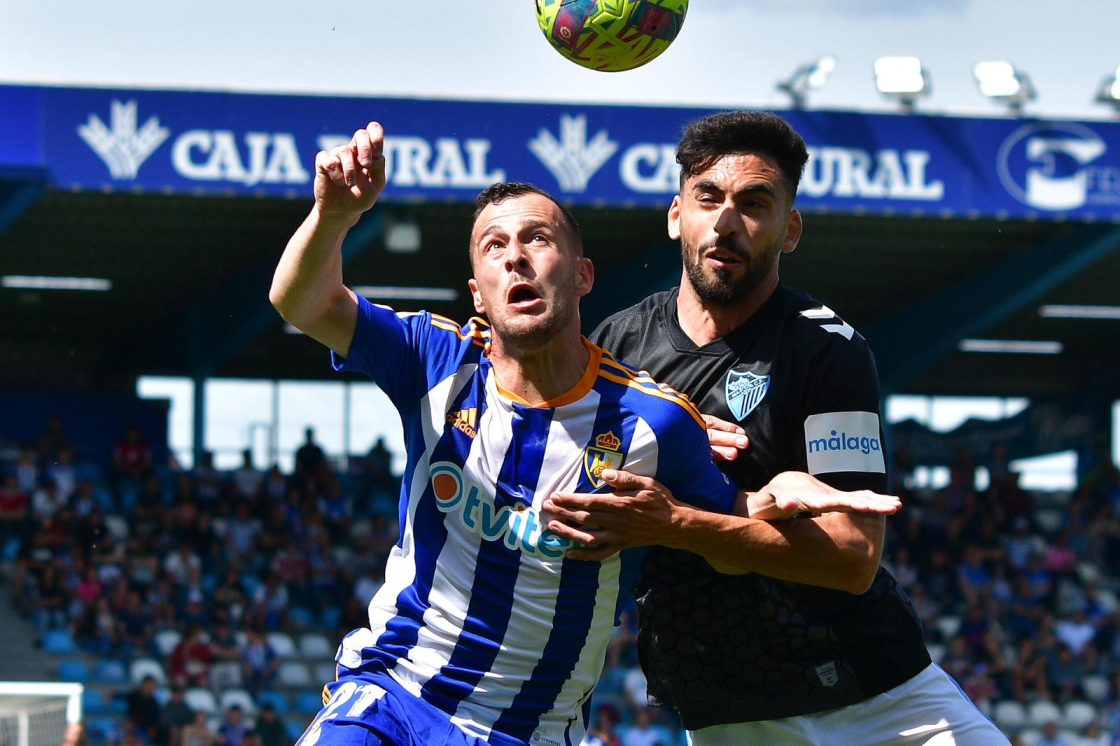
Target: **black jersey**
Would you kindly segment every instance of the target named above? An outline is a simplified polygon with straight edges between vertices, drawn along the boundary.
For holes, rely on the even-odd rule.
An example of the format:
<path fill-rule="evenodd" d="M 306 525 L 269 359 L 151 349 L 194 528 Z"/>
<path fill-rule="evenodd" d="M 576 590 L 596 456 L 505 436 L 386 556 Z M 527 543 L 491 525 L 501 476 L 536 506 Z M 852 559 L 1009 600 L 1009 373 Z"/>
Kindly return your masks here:
<path fill-rule="evenodd" d="M 699 555 L 656 547 L 647 553 L 639 591 L 639 652 L 652 704 L 675 706 L 688 730 L 719 724 L 781 718 L 842 707 L 883 692 L 911 678 L 930 663 L 919 622 L 906 595 L 887 571 L 881 568 L 870 590 L 861 595 L 776 580 L 755 574 L 734 576 L 717 573 Z M 726 468 L 740 486 L 755 491 L 783 470 L 804 470 L 839 488 L 886 490 L 886 463 L 879 414 L 879 389 L 873 360 L 865 340 L 824 305 L 805 294 L 780 287 L 751 319 L 723 338 L 699 349 L 680 328 L 676 312 L 677 290 L 660 293 L 605 320 L 592 335 L 593 341 L 690 397 L 702 411 L 739 424 L 746 430 L 751 446 Z"/>

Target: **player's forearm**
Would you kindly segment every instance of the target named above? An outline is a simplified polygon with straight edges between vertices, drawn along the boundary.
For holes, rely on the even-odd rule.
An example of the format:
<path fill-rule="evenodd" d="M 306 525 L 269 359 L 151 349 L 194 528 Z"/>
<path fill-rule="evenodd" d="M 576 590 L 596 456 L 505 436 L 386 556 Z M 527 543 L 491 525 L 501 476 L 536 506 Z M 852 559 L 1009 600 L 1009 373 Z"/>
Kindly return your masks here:
<path fill-rule="evenodd" d="M 770 522 L 733 515 L 724 515 L 686 508 L 678 513 L 678 530 L 673 546 L 701 555 L 719 572 L 730 574 L 756 573 L 777 579 L 857 593 L 866 592 L 877 573 L 883 544 L 884 520 L 881 516 L 834 513 L 809 518 Z"/>
<path fill-rule="evenodd" d="M 290 239 L 277 265 L 269 295 L 270 301 L 285 320 L 304 331 L 330 312 L 334 304 L 345 302 L 350 295 L 342 280 L 341 244 L 358 217 L 326 215 L 314 208 Z"/>

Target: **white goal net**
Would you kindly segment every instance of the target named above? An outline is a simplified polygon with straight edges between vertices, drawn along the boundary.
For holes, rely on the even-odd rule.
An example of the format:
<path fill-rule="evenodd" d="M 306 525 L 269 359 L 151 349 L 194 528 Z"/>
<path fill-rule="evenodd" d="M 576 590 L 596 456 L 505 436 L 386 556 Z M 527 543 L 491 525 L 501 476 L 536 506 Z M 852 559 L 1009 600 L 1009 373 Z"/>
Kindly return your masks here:
<path fill-rule="evenodd" d="M 0 682 L 0 746 L 58 746 L 67 743 L 67 730 L 69 726 L 80 722 L 82 685 L 74 683 Z"/>

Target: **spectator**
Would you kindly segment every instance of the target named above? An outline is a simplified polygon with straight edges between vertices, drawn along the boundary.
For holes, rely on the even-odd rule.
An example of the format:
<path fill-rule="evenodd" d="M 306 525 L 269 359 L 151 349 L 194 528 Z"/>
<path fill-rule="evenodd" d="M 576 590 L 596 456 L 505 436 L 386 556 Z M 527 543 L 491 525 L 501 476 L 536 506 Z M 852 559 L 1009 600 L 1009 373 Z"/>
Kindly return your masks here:
<path fill-rule="evenodd" d="M 194 483 L 195 493 L 200 503 L 204 505 L 213 505 L 222 497 L 225 487 L 226 475 L 214 466 L 212 451 L 204 451 L 200 456 L 199 462 L 195 464 L 192 474 Z"/>
<path fill-rule="evenodd" d="M 60 451 L 71 446 L 70 440 L 64 432 L 62 420 L 57 416 L 52 416 L 48 421 L 46 429 L 37 446 L 38 456 L 41 464 L 48 465 L 56 462 Z"/>
<path fill-rule="evenodd" d="M 183 687 L 176 685 L 171 687 L 169 700 L 164 708 L 163 715 L 164 728 L 168 735 L 170 744 L 174 745 L 182 743 L 182 730 L 190 725 L 195 717 L 194 712 L 185 701 Z"/>
<path fill-rule="evenodd" d="M 621 746 L 670 746 L 673 742 L 672 736 L 664 726 L 654 724 L 650 708 L 643 706 L 637 708 L 634 723 L 630 726 L 622 729 Z"/>
<path fill-rule="evenodd" d="M 144 742 L 161 743 L 166 742 L 166 736 L 163 730 L 163 719 L 162 708 L 156 697 L 156 680 L 151 676 L 145 676 L 137 689 L 130 693 L 128 698 L 126 716 L 134 731 Z"/>
<path fill-rule="evenodd" d="M 271 702 L 262 705 L 257 719 L 254 730 L 260 741 L 261 746 L 282 746 L 290 741 L 284 724 L 278 716 Z"/>
<path fill-rule="evenodd" d="M 246 687 L 255 694 L 271 685 L 279 664 L 277 655 L 265 636 L 257 629 L 250 628 L 247 633 L 247 640 L 243 653 L 245 680 Z"/>
<path fill-rule="evenodd" d="M 56 461 L 48 465 L 46 469 L 46 477 L 53 481 L 59 497 L 63 503 L 67 503 L 75 491 L 77 484 L 77 474 L 74 462 L 74 451 L 72 447 L 66 446 L 59 450 Z"/>
<path fill-rule="evenodd" d="M 240 688 L 242 681 L 242 650 L 229 624 L 225 622 L 219 622 L 216 626 L 212 640 L 210 644 L 213 661 L 211 669 L 211 688 L 220 691 L 232 688 Z"/>
<path fill-rule="evenodd" d="M 119 611 L 119 637 L 123 652 L 126 658 L 136 655 L 146 655 L 153 649 L 154 626 L 151 611 L 144 603 L 139 591 L 132 590 L 127 593 L 127 606 Z"/>
<path fill-rule="evenodd" d="M 326 465 L 325 454 L 319 445 L 314 441 L 314 429 L 308 426 L 305 430 L 305 441 L 295 453 L 295 476 L 301 483 L 318 478 L 320 472 Z"/>
<path fill-rule="evenodd" d="M 26 546 L 29 535 L 29 521 L 31 502 L 30 493 L 22 489 L 17 475 L 11 473 L 5 477 L 0 490 L 0 557 L 8 554 L 7 546 Z M 11 552 L 12 557 L 16 552 Z"/>
<path fill-rule="evenodd" d="M 1034 746 L 1075 746 L 1059 732 L 1058 724 L 1052 721 L 1044 724 L 1042 730 L 1042 735 L 1034 742 Z"/>
<path fill-rule="evenodd" d="M 597 739 L 598 746 L 621 746 L 622 744 L 617 728 L 620 718 L 617 708 L 610 704 L 602 704 L 596 710 L 596 717 L 594 723 L 588 730 L 587 735 L 592 738 Z"/>
<path fill-rule="evenodd" d="M 230 477 L 235 498 L 254 502 L 260 497 L 264 481 L 264 475 L 254 467 L 252 460 L 252 453 L 250 449 L 242 450 L 242 464 Z"/>
<path fill-rule="evenodd" d="M 190 541 L 183 539 L 175 552 L 168 556 L 164 563 L 164 570 L 175 585 L 182 587 L 187 585 L 192 575 L 201 571 L 202 564 L 199 556 L 194 550 L 194 546 Z"/>
<path fill-rule="evenodd" d="M 151 447 L 144 439 L 138 427 L 129 425 L 113 450 L 112 465 L 113 472 L 117 486 L 130 483 L 138 486 L 149 474 L 153 466 L 153 459 Z"/>
<path fill-rule="evenodd" d="M 219 743 L 223 746 L 244 746 L 247 737 L 250 733 L 250 729 L 244 718 L 244 715 L 239 705 L 232 705 L 228 710 L 224 721 L 218 728 Z"/>
<path fill-rule="evenodd" d="M 209 687 L 212 655 L 202 629 L 197 626 L 191 626 L 171 654 L 170 671 L 172 683 L 190 687 Z"/>
<path fill-rule="evenodd" d="M 220 742 L 216 733 L 210 729 L 206 712 L 199 711 L 194 714 L 194 720 L 188 725 L 183 728 L 181 736 L 181 746 L 219 746 Z"/>
<path fill-rule="evenodd" d="M 1078 610 L 1070 618 L 1059 621 L 1055 628 L 1055 635 L 1063 643 L 1068 646 L 1075 655 L 1080 655 L 1085 648 L 1094 638 L 1096 634 L 1096 628 L 1089 620 L 1084 610 Z"/>
<path fill-rule="evenodd" d="M 34 448 L 26 444 L 21 450 L 13 472 L 19 487 L 24 493 L 31 494 L 39 483 L 41 473 L 38 456 Z"/>

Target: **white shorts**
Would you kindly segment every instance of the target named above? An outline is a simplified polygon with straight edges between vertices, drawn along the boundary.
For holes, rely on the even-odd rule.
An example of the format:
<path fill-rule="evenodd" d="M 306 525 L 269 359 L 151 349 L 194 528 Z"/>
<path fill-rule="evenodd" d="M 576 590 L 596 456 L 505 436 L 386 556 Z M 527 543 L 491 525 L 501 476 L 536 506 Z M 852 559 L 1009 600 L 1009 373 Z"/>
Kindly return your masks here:
<path fill-rule="evenodd" d="M 950 676 L 934 663 L 911 679 L 886 692 L 850 706 L 817 713 L 774 720 L 719 725 L 689 732 L 689 742 L 694 746 L 774 746 L 780 744 L 831 746 L 841 745 L 878 746 L 913 745 L 936 746 L 997 746 L 1010 742 L 975 706 Z"/>

